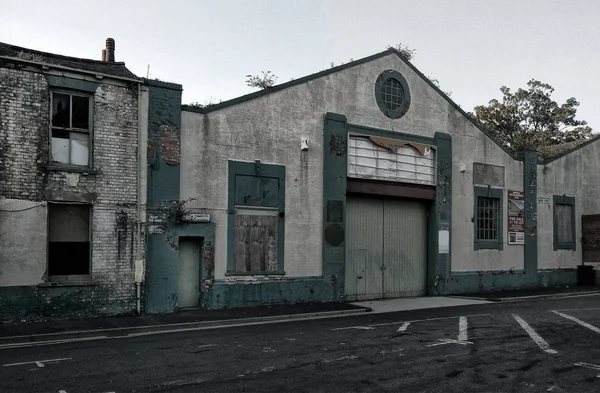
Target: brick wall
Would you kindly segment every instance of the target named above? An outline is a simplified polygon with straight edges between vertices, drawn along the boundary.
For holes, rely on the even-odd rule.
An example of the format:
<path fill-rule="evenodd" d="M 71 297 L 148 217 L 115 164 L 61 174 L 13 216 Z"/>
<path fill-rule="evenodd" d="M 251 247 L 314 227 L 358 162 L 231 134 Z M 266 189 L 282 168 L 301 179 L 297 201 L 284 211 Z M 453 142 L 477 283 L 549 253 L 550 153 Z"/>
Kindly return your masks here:
<path fill-rule="evenodd" d="M 137 84 L 122 84 L 103 80 L 94 94 L 93 149 L 94 172 L 79 173 L 51 170 L 47 169 L 48 159 L 50 89 L 44 76 L 35 70 L 20 70 L 0 63 L 0 198 L 40 201 L 59 197 L 68 200 L 75 195 L 83 195 L 93 200 L 92 241 L 92 278 L 95 286 L 50 288 L 44 286 L 24 287 L 8 286 L 0 289 L 0 319 L 69 315 L 100 315 L 129 313 L 135 310 L 134 264 L 137 246 L 138 128 L 138 105 Z M 0 275 L 3 264 L 18 263 L 19 255 L 9 259 L 5 256 L 0 262 Z M 37 254 L 27 256 L 36 258 L 36 263 L 46 265 L 46 256 Z M 26 233 L 33 228 L 14 228 L 15 233 Z M 27 245 L 23 244 L 24 255 L 27 255 Z M 3 242 L 12 239 L 0 239 L 0 248 Z M 8 296 L 17 292 L 20 296 Z"/>

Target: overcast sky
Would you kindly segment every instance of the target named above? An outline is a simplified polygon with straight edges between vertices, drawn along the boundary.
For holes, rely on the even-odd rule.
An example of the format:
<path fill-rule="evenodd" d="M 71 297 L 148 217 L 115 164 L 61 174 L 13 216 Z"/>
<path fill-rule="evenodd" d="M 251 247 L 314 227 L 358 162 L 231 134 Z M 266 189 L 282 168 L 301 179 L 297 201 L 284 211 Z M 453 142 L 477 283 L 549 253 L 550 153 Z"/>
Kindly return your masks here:
<path fill-rule="evenodd" d="M 426 75 L 438 79 L 443 90 L 452 92 L 452 98 L 466 110 L 500 96 L 499 87 L 505 85 L 514 89 L 524 86 L 529 79 L 536 78 L 556 87 L 554 98 L 561 102 L 572 95 L 580 101 L 578 117 L 587 121 L 595 130 L 600 131 L 600 0 L 488 0 L 391 0 L 387 1 L 323 0 L 253 0 L 173 0 L 169 1 L 141 0 L 59 0 L 0 0 L 0 41 L 39 50 L 72 56 L 99 59 L 107 36 L 116 39 L 116 60 L 125 61 L 130 71 L 145 77 L 149 66 L 150 77 L 183 84 L 183 103 L 226 100 L 254 91 L 245 84 L 245 75 L 270 70 L 278 76 L 281 83 L 329 68 L 331 62 L 338 64 L 371 55 L 401 42 L 417 50 L 413 63 Z"/>

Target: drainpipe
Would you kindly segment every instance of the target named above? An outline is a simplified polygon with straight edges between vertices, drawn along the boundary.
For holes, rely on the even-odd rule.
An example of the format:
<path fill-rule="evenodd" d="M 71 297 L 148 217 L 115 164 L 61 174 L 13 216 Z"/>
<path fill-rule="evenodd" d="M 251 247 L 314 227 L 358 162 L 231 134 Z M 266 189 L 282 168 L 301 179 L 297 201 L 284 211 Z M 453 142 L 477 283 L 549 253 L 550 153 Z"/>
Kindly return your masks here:
<path fill-rule="evenodd" d="M 140 268 L 141 252 L 142 239 L 141 238 L 141 223 L 142 219 L 141 214 L 141 196 L 142 174 L 142 148 L 141 144 L 143 132 L 141 119 L 143 114 L 142 111 L 142 100 L 141 83 L 138 83 L 138 150 L 137 154 L 138 172 L 137 197 L 137 236 L 136 259 L 135 273 L 139 273 L 136 271 Z M 139 316 L 141 313 L 141 279 L 137 276 L 140 274 L 134 274 L 136 283 L 136 311 Z"/>

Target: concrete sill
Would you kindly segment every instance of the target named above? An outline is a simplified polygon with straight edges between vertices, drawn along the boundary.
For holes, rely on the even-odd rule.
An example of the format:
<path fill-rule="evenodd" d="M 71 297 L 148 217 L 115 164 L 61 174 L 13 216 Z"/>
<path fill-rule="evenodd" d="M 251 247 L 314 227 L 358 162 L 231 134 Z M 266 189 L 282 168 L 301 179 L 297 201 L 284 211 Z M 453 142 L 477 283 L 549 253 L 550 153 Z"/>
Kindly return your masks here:
<path fill-rule="evenodd" d="M 91 286 L 95 286 L 99 285 L 99 282 L 95 281 L 80 281 L 78 282 L 75 281 L 71 282 L 47 282 L 38 284 L 38 287 L 44 288 L 59 287 L 78 287 Z"/>
<path fill-rule="evenodd" d="M 286 274 L 286 272 L 284 271 L 275 271 L 273 272 L 238 272 L 240 273 L 232 272 L 227 272 L 226 271 L 225 276 L 272 276 L 277 275 L 282 276 Z"/>
<path fill-rule="evenodd" d="M 78 173 L 90 175 L 95 175 L 98 173 L 97 170 L 89 168 L 83 167 L 64 166 L 51 164 L 51 165 L 46 166 L 48 171 L 57 172 L 65 172 Z"/>

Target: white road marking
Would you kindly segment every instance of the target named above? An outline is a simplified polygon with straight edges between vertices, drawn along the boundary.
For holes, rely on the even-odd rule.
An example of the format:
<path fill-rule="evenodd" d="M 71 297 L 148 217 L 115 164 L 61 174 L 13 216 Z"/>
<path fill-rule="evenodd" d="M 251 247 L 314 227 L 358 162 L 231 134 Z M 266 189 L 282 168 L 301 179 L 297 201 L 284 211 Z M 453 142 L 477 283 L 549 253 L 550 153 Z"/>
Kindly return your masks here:
<path fill-rule="evenodd" d="M 372 330 L 376 329 L 374 327 L 364 326 L 350 326 L 352 327 L 348 327 L 336 328 L 332 329 L 333 331 L 342 330 L 354 329 L 361 330 Z"/>
<path fill-rule="evenodd" d="M 600 310 L 600 308 L 573 308 L 569 309 L 565 309 L 551 310 L 552 312 L 559 311 L 591 311 Z"/>
<path fill-rule="evenodd" d="M 406 322 L 402 324 L 397 331 L 398 332 L 405 332 L 410 324 L 410 322 Z"/>
<path fill-rule="evenodd" d="M 582 367 L 598 371 L 600 371 L 600 366 L 582 362 L 578 363 L 575 363 L 575 367 L 576 366 Z M 598 373 L 597 378 L 600 378 L 600 374 L 599 375 Z"/>
<path fill-rule="evenodd" d="M 273 353 L 276 351 L 270 347 L 265 347 L 264 349 L 263 347 L 263 352 L 268 353 Z"/>
<path fill-rule="evenodd" d="M 3 367 L 18 366 L 20 365 L 35 364 L 39 367 L 44 367 L 44 363 L 53 363 L 66 360 L 72 360 L 72 358 L 58 358 L 60 359 L 55 359 L 43 360 L 27 362 L 16 363 L 8 364 L 4 364 Z"/>
<path fill-rule="evenodd" d="M 600 334 L 600 329 L 586 322 L 579 319 L 563 313 L 556 311 L 552 311 L 556 314 L 564 318 L 568 319 L 581 325 L 595 332 Z"/>
<path fill-rule="evenodd" d="M 199 345 L 198 348 L 202 348 L 211 347 L 217 346 L 217 344 L 207 344 L 205 345 Z"/>
<path fill-rule="evenodd" d="M 467 317 L 463 316 L 461 316 L 459 320 L 459 329 L 458 340 L 461 341 L 467 341 L 468 337 L 467 332 L 467 326 L 468 328 L 467 321 Z"/>
<path fill-rule="evenodd" d="M 177 327 L 180 326 L 198 325 L 197 321 L 183 324 L 172 324 L 173 329 L 135 333 L 121 336 L 107 336 L 106 333 L 97 336 L 66 339 L 49 340 L 33 342 L 24 342 L 0 345 L 0 350 L 39 346 L 54 345 L 87 341 L 125 339 L 155 335 L 209 330 L 226 329 L 238 327 L 290 323 L 291 319 L 283 319 L 279 320 L 264 320 L 256 322 L 229 323 L 223 325 L 209 326 Z M 363 316 L 367 313 L 362 313 L 321 314 L 313 317 L 309 317 L 294 319 L 294 321 L 316 320 L 325 319 L 343 318 Z M 98 330 L 99 333 L 108 331 L 121 330 L 119 329 L 107 329 L 103 330 Z M 144 326 L 137 328 L 147 328 Z M 53 334 L 43 335 L 50 336 Z M 18 337 L 17 335 L 10 338 Z M 30 339 L 28 337 L 23 339 Z"/>
<path fill-rule="evenodd" d="M 468 341 L 464 340 L 444 339 L 438 339 L 439 342 L 437 343 L 432 344 L 428 345 L 428 347 L 432 347 L 437 346 L 450 344 L 467 345 L 473 344 L 473 342 Z"/>
<path fill-rule="evenodd" d="M 519 324 L 529 335 L 532 339 L 539 347 L 541 349 L 545 352 L 549 354 L 555 354 L 558 352 L 552 349 L 551 349 L 548 343 L 540 336 L 539 336 L 531 326 L 517 314 L 512 314 L 513 317 Z"/>
<path fill-rule="evenodd" d="M 346 360 L 354 360 L 358 359 L 358 356 L 344 356 L 339 358 L 326 360 L 325 360 L 320 363 L 329 363 Z"/>
<path fill-rule="evenodd" d="M 367 326 L 354 326 L 339 328 L 335 328 L 331 330 L 345 330 L 352 329 L 371 330 L 375 328 L 375 327 L 384 326 L 396 325 L 404 323 L 409 323 L 413 324 L 418 322 L 422 322 L 437 321 L 441 320 L 456 319 L 456 315 L 451 317 L 442 317 L 425 319 L 404 321 L 398 322 L 393 322 L 374 324 Z M 475 314 L 467 315 L 464 317 L 472 317 L 489 316 L 492 314 L 486 313 L 484 314 Z"/>
<path fill-rule="evenodd" d="M 403 348 L 396 348 L 398 349 L 386 350 L 382 350 L 380 353 L 383 355 L 390 353 L 398 353 L 403 351 Z M 399 356 L 404 356 L 403 354 L 399 354 Z"/>
<path fill-rule="evenodd" d="M 57 393 L 68 393 L 64 390 L 59 390 L 59 392 Z"/>

